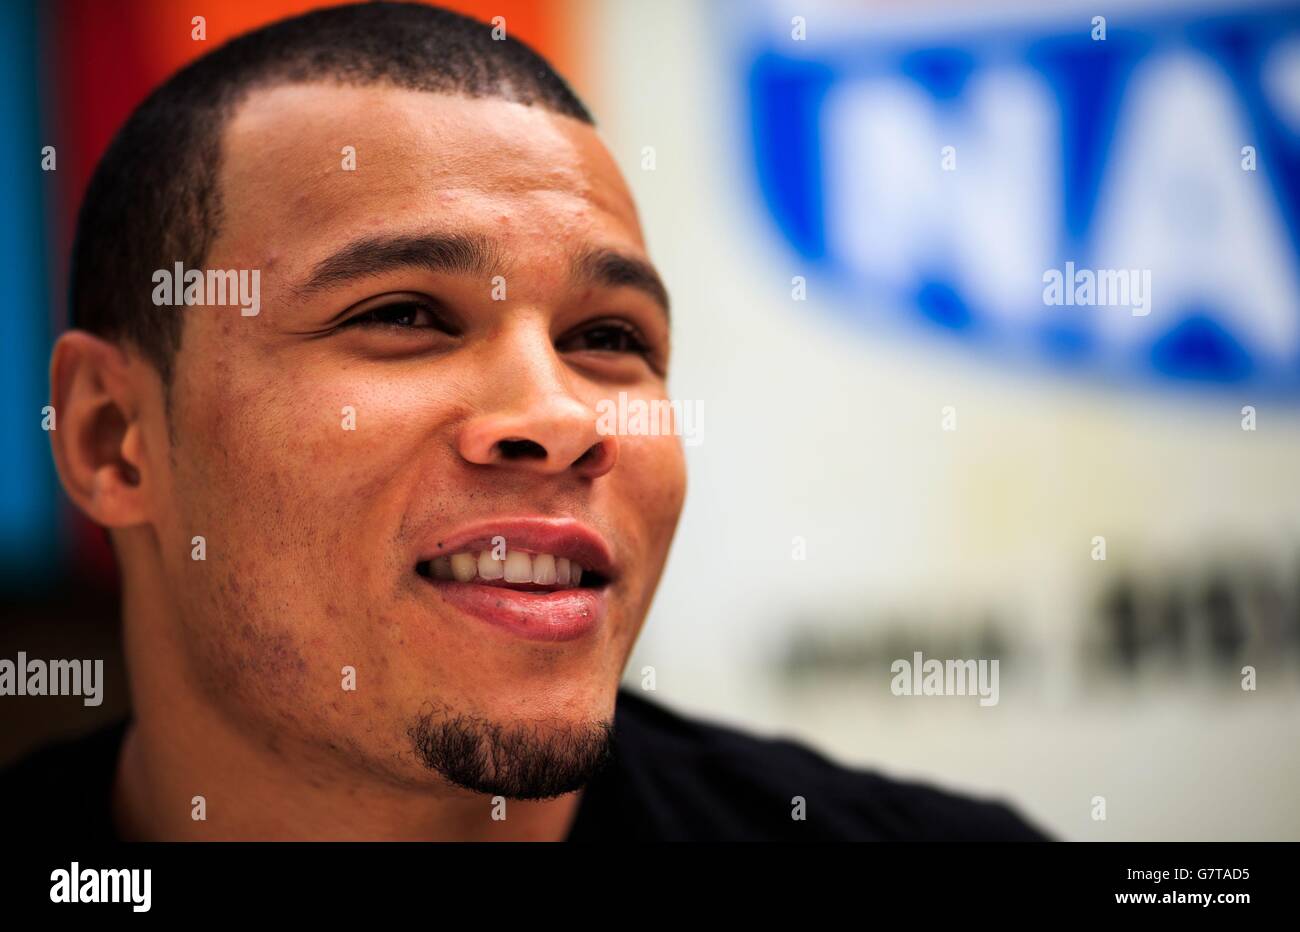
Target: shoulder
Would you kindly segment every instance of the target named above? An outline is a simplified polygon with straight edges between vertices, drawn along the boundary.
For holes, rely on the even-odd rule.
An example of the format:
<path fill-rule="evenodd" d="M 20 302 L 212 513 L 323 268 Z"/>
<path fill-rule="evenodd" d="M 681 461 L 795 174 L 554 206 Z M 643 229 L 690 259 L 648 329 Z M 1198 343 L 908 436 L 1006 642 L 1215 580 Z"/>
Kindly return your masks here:
<path fill-rule="evenodd" d="M 923 782 L 896 780 L 871 770 L 845 767 L 803 744 L 779 737 L 762 737 L 709 721 L 687 717 L 628 690 L 620 691 L 615 726 L 621 778 L 628 780 L 670 837 L 771 840 L 810 840 L 1041 841 L 1050 839 L 1003 802 L 957 794 Z"/>
<path fill-rule="evenodd" d="M 0 770 L 0 819 L 17 834 L 54 837 L 101 838 L 112 834 L 110 801 L 118 754 L 128 723 L 125 719 L 101 726 L 82 736 L 62 739 L 31 752 Z"/>

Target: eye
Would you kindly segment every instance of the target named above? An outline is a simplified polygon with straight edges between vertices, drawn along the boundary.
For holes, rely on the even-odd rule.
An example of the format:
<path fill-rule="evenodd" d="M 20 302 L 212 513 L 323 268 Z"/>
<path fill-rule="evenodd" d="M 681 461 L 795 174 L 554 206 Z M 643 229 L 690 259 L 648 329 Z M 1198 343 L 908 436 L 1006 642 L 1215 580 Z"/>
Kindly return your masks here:
<path fill-rule="evenodd" d="M 427 301 L 412 298 L 394 301 L 356 315 L 346 321 L 340 328 L 353 327 L 369 328 L 376 327 L 398 330 L 439 330 L 455 334 L 455 329 L 448 323 L 433 304 Z"/>
<path fill-rule="evenodd" d="M 643 355 L 649 354 L 649 347 L 636 328 L 626 323 L 618 321 L 602 321 L 572 333 L 559 341 L 557 348 L 564 352 L 579 351 L 592 351 L 618 353 L 633 353 Z"/>

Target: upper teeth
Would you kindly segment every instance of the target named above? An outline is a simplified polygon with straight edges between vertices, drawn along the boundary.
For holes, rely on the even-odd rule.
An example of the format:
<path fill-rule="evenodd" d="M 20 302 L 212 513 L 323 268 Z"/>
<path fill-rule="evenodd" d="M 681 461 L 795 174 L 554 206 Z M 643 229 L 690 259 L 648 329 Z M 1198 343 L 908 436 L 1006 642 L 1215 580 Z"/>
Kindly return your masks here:
<path fill-rule="evenodd" d="M 580 584 L 584 568 L 566 558 L 543 553 L 536 554 L 519 551 L 509 551 L 503 559 L 497 559 L 491 549 L 439 557 L 432 560 L 432 571 L 435 579 L 468 582 L 475 580 L 503 580 L 508 583 L 528 583 L 574 587 Z"/>

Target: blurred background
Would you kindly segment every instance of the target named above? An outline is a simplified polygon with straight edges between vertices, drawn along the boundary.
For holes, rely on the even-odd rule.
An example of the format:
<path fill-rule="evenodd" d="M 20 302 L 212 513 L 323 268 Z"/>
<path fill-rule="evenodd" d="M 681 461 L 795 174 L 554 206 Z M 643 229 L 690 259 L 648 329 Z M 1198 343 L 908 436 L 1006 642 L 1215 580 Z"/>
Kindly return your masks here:
<path fill-rule="evenodd" d="M 691 0 L 495 0 L 444 4 L 487 20 L 495 15 L 550 59 L 591 107 L 638 200 L 651 253 L 675 296 L 673 397 L 703 405 L 702 443 L 687 447 L 691 489 L 667 573 L 626 677 L 639 686 L 652 667 L 657 699 L 691 714 L 809 741 L 837 759 L 971 793 L 1004 797 L 1057 836 L 1077 840 L 1300 839 L 1300 11 L 1295 3 L 1043 3 L 695 2 Z M 105 705 L 87 710 L 78 698 L 0 698 L 0 764 L 57 735 L 86 731 L 126 710 L 113 568 L 102 532 L 77 517 L 58 488 L 41 422 L 49 347 L 66 322 L 66 272 L 75 211 L 93 165 L 130 109 L 173 70 L 227 37 L 319 3 L 264 0 L 210 3 L 9 0 L 0 6 L 0 171 L 5 191 L 0 263 L 13 303 L 0 320 L 4 482 L 0 484 L 0 657 L 108 657 Z M 892 695 L 890 663 L 920 651 L 928 658 L 998 658 L 1001 701 Z M 1150 271 L 1150 311 L 1044 303 L 1044 273 L 1066 266 Z M 193 15 L 206 15 L 207 43 L 190 40 Z M 42 147 L 55 146 L 57 170 L 41 171 Z M 1256 669 L 1256 690 L 1242 689 L 1244 666 Z"/>

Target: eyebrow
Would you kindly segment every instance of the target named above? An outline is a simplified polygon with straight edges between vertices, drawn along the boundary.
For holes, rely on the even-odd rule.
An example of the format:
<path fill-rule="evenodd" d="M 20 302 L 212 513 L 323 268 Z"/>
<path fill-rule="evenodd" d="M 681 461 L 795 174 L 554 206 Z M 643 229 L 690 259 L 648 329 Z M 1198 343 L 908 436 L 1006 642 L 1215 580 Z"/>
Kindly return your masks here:
<path fill-rule="evenodd" d="M 318 263 L 309 278 L 293 289 L 302 297 L 354 279 L 370 277 L 403 268 L 423 268 L 436 273 L 490 276 L 499 273 L 504 264 L 493 242 L 486 237 L 462 234 L 421 234 L 421 235 L 374 237 L 355 241 Z"/>
<path fill-rule="evenodd" d="M 317 264 L 306 281 L 293 288 L 301 298 L 352 280 L 375 276 L 403 268 L 422 268 L 435 273 L 489 277 L 502 273 L 506 266 L 499 244 L 485 235 L 432 233 L 400 236 L 377 236 L 354 241 Z M 669 312 L 669 294 L 654 266 L 640 257 L 609 248 L 587 248 L 571 257 L 570 274 L 577 282 L 608 288 L 630 287 L 643 292 L 658 304 L 667 316 Z"/>
<path fill-rule="evenodd" d="M 584 250 L 574 257 L 571 266 L 571 274 L 578 281 L 610 288 L 629 287 L 642 291 L 655 301 L 668 317 L 670 302 L 667 290 L 653 265 L 641 258 L 606 248 Z"/>

